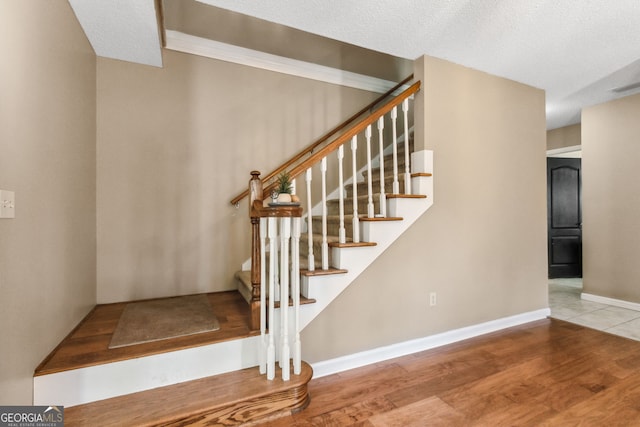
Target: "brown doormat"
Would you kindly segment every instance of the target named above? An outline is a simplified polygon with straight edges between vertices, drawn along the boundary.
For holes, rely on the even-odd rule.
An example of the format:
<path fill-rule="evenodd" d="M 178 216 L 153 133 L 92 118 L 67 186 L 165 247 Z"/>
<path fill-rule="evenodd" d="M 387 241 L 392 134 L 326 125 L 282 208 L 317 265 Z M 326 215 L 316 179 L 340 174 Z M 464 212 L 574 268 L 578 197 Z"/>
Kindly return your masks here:
<path fill-rule="evenodd" d="M 109 348 L 116 348 L 182 336 L 219 330 L 219 322 L 215 315 L 206 295 L 192 295 L 186 296 L 146 301 L 127 304 L 120 318 L 111 340 Z"/>

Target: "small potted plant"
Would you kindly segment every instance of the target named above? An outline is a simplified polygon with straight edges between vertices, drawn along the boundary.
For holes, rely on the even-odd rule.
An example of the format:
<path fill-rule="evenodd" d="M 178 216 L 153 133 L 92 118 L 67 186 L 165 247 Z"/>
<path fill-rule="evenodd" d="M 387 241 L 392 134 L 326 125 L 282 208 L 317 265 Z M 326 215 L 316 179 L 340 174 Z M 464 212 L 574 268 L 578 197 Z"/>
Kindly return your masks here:
<path fill-rule="evenodd" d="M 274 191 L 278 193 L 277 198 L 277 203 L 290 203 L 291 199 L 292 185 L 290 175 L 289 173 L 285 171 L 280 174 L 277 179 L 277 185 Z"/>

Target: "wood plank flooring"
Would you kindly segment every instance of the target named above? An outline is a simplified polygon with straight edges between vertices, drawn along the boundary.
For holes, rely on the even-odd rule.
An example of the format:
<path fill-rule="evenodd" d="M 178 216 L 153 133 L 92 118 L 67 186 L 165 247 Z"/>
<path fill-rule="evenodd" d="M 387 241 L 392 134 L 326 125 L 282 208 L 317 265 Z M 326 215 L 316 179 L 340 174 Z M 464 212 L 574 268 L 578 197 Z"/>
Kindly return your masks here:
<path fill-rule="evenodd" d="M 276 369 L 276 378 L 272 381 L 267 381 L 264 375 L 260 375 L 257 367 L 181 383 L 108 399 L 88 404 L 65 408 L 65 425 L 69 427 L 74 426 L 92 426 L 108 427 L 133 426 L 244 425 L 256 419 L 263 419 L 285 413 L 289 413 L 308 404 L 308 394 L 307 385 L 312 375 L 312 368 L 303 361 L 301 375 L 292 375 L 289 381 L 282 381 L 280 368 Z"/>
<path fill-rule="evenodd" d="M 546 319 L 451 345 L 313 380 L 309 383 L 310 404 L 305 410 L 261 424 L 271 426 L 566 426 L 640 426 L 640 342 L 612 335 L 555 319 Z"/>
<path fill-rule="evenodd" d="M 96 306 L 85 318 L 38 367 L 35 372 L 35 376 L 48 374 L 81 367 L 91 366 L 153 354 L 161 353 L 255 335 L 259 335 L 259 331 L 249 331 L 249 307 L 240 294 L 236 291 L 208 293 L 207 295 L 220 324 L 220 330 L 120 348 L 109 349 L 108 346 L 121 314 L 127 303 L 116 303 Z"/>

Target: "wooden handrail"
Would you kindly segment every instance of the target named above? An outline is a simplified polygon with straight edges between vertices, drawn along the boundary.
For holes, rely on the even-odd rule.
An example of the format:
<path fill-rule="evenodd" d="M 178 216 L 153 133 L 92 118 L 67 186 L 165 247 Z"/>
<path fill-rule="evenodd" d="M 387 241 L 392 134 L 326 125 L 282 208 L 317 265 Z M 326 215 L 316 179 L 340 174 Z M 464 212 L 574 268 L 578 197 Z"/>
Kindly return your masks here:
<path fill-rule="evenodd" d="M 359 117 L 368 111 L 371 110 L 378 104 L 408 82 L 413 79 L 413 73 L 392 88 L 362 109 L 328 132 L 284 163 L 264 177 L 261 181 L 266 183 L 284 171 L 293 164 L 297 162 L 306 155 L 313 152 L 319 146 L 327 141 L 331 137 L 348 126 Z M 232 199 L 230 204 L 236 205 L 245 197 L 249 194 L 248 188 Z"/>
<path fill-rule="evenodd" d="M 299 164 L 288 172 L 292 180 L 304 172 L 309 168 L 345 143 L 351 140 L 351 138 L 361 132 L 368 126 L 390 111 L 410 96 L 420 90 L 421 82 L 417 81 L 403 92 L 373 112 L 365 119 L 328 144 L 318 151 L 314 153 L 303 162 Z M 270 190 L 275 186 L 275 183 L 265 187 L 265 194 L 270 194 Z"/>

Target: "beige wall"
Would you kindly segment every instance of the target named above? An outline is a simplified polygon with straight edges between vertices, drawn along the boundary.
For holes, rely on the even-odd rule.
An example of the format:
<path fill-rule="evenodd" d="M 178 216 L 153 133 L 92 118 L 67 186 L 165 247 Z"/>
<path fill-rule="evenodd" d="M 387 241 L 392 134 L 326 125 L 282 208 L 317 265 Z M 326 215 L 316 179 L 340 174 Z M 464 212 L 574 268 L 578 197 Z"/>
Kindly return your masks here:
<path fill-rule="evenodd" d="M 95 56 L 67 1 L 3 0 L 0 4 L 0 50 L 3 56 L 0 62 L 0 188 L 16 192 L 16 219 L 0 219 L 0 405 L 32 404 L 32 376 L 37 365 L 84 316 L 95 303 L 95 122 Z"/>
<path fill-rule="evenodd" d="M 95 303 L 228 289 L 233 287 L 232 276 L 249 253 L 246 203 L 236 210 L 227 201 L 247 184 L 249 170 L 259 165 L 266 171 L 376 96 L 370 93 L 164 50 L 165 68 L 160 69 L 105 59 L 97 61 L 66 1 L 0 1 L 0 24 L 7 36 L 0 39 L 5 57 L 0 64 L 0 188 L 16 191 L 17 219 L 0 221 L 0 321 L 4 354 L 0 360 L 0 404 L 30 404 L 32 370 Z M 544 168 L 544 96 L 541 91 L 431 58 L 421 60 L 425 98 L 422 105 L 427 126 L 419 143 L 435 150 L 436 205 L 304 331 L 305 359 L 316 361 L 546 307 L 546 276 Z M 438 292 L 438 306 L 427 308 L 428 292 Z"/>
<path fill-rule="evenodd" d="M 423 93 L 415 102 L 425 111 L 425 129 L 417 132 L 416 145 L 434 150 L 434 167 L 435 205 L 302 332 L 304 359 L 315 362 L 517 314 L 547 307 L 545 148 L 545 100 L 543 91 L 433 58 L 422 58 L 416 67 L 423 80 Z M 438 303 L 435 307 L 428 307 L 428 294 L 436 291 Z"/>
<path fill-rule="evenodd" d="M 638 177 L 638 160 L 640 156 L 640 122 L 637 115 L 640 110 L 640 95 L 636 95 L 584 109 L 582 114 L 583 180 L 583 285 L 585 293 L 640 303 L 640 268 L 638 262 L 640 251 L 640 183 Z"/>
<path fill-rule="evenodd" d="M 164 50 L 164 69 L 98 58 L 97 228 L 98 238 L 98 303 L 234 289 L 233 275 L 249 255 L 249 224 L 246 201 L 237 209 L 228 204 L 232 197 L 246 188 L 251 170 L 258 168 L 266 173 L 377 96 L 371 93 L 181 53 Z"/>
<path fill-rule="evenodd" d="M 581 125 L 578 124 L 568 126 L 547 131 L 547 150 L 551 150 L 568 147 L 572 147 L 581 145 Z"/>

